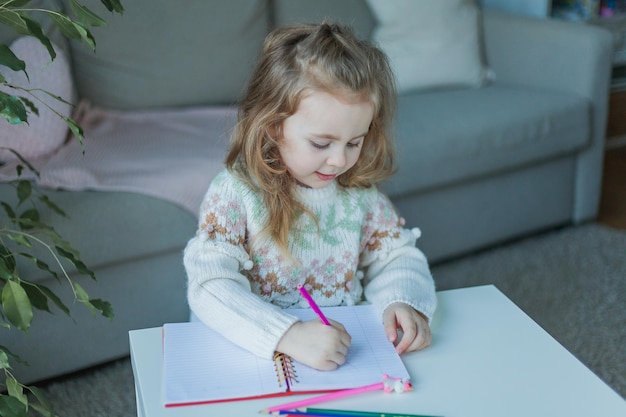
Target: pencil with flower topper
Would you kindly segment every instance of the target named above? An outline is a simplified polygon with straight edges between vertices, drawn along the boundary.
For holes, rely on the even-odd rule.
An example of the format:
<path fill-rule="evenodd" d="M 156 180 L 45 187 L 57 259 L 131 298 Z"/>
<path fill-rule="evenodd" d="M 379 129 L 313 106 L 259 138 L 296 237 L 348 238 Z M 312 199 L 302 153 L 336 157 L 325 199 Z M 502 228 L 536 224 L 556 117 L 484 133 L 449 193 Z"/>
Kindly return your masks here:
<path fill-rule="evenodd" d="M 322 402 L 329 401 L 358 394 L 378 390 L 383 390 L 387 392 L 395 391 L 400 393 L 412 390 L 412 387 L 409 381 L 404 379 L 392 378 L 387 375 L 383 375 L 383 381 L 378 383 L 334 392 L 293 402 L 270 407 L 260 412 L 263 414 L 269 414 L 289 410 L 293 410 Z"/>

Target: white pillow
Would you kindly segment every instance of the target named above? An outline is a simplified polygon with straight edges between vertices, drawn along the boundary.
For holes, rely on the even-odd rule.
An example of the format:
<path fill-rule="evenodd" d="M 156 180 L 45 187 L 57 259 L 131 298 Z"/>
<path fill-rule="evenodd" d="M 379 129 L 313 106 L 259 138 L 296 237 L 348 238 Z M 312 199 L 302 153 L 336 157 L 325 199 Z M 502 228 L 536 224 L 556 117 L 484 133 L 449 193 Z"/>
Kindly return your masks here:
<path fill-rule="evenodd" d="M 21 71 L 15 72 L 3 67 L 3 73 L 8 83 L 30 89 L 37 88 L 45 90 L 70 102 L 75 94 L 69 61 L 61 48 L 55 47 L 57 55 L 52 63 L 47 50 L 35 37 L 25 36 L 15 40 L 10 47 L 14 54 L 26 62 L 26 70 L 29 78 Z M 44 104 L 25 93 L 5 86 L 0 86 L 3 92 L 13 95 L 22 96 L 32 101 L 39 111 L 39 115 L 32 112 L 28 114 L 28 124 L 13 125 L 4 119 L 0 119 L 0 146 L 12 148 L 29 161 L 49 155 L 59 148 L 64 142 L 68 133 L 68 126 L 64 121 Z M 70 117 L 73 106 L 56 100 L 41 91 L 36 91 L 34 94 L 65 117 Z M 5 162 L 18 160 L 12 152 L 2 149 L 0 153 L 0 161 Z"/>
<path fill-rule="evenodd" d="M 378 22 L 373 34 L 373 39 L 388 56 L 396 76 L 398 92 L 401 93 L 412 90 L 456 86 L 480 86 L 485 81 L 487 72 L 482 59 L 481 32 L 479 26 L 480 16 L 478 7 L 474 0 L 368 0 L 369 5 Z"/>

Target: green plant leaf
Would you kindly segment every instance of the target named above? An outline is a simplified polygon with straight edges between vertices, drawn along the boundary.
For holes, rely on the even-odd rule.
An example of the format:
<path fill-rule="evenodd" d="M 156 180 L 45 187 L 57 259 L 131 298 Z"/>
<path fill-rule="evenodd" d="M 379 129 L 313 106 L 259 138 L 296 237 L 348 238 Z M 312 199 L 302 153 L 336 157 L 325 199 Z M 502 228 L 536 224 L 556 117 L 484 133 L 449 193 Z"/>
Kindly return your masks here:
<path fill-rule="evenodd" d="M 11 367 L 9 362 L 9 358 L 7 353 L 3 350 L 1 346 L 0 347 L 0 369 L 10 369 Z"/>
<path fill-rule="evenodd" d="M 63 249 L 68 252 L 72 254 L 75 258 L 80 258 L 80 253 L 74 248 L 73 247 L 70 242 L 64 240 L 55 232 L 54 231 L 50 237 L 53 241 Z M 56 234 L 56 236 L 52 235 Z"/>
<path fill-rule="evenodd" d="M 41 193 L 38 197 L 39 200 L 58 215 L 63 217 L 67 217 L 66 213 L 58 206 L 45 195 Z"/>
<path fill-rule="evenodd" d="M 74 282 L 74 286 L 75 296 L 77 300 L 78 301 L 84 303 L 89 301 L 89 297 L 87 292 L 86 292 L 80 284 Z"/>
<path fill-rule="evenodd" d="M 39 115 L 39 111 L 37 107 L 33 102 L 33 101 L 23 96 L 21 96 L 17 97 L 21 100 L 25 107 L 26 107 L 33 113 L 36 115 Z"/>
<path fill-rule="evenodd" d="M 101 1 L 110 12 L 116 12 L 120 14 L 123 14 L 124 10 L 123 6 L 119 0 L 101 0 Z"/>
<path fill-rule="evenodd" d="M 32 244 L 31 243 L 25 235 L 21 234 L 8 234 L 8 238 L 19 245 L 24 247 L 31 248 L 32 248 Z"/>
<path fill-rule="evenodd" d="M 38 269 L 39 269 L 50 274 L 58 281 L 60 281 L 60 279 L 58 274 L 55 270 L 51 269 L 47 263 L 32 255 L 27 253 L 21 252 L 20 251 L 19 255 L 33 262 L 34 262 Z"/>
<path fill-rule="evenodd" d="M 23 103 L 19 98 L 0 91 L 0 116 L 4 118 L 11 124 L 19 124 L 27 122 L 27 113 L 25 107 Z"/>
<path fill-rule="evenodd" d="M 14 71 L 22 71 L 28 76 L 25 70 L 26 66 L 25 62 L 17 57 L 7 45 L 1 43 L 0 48 L 0 65 L 7 67 Z"/>
<path fill-rule="evenodd" d="M 31 0 L 4 0 L 0 5 L 4 7 L 19 8 L 26 6 Z"/>
<path fill-rule="evenodd" d="M 82 24 L 78 22 L 73 22 L 74 25 L 80 34 L 83 41 L 84 40 L 95 52 L 96 46 L 96 44 L 95 39 L 92 34 L 87 27 Z"/>
<path fill-rule="evenodd" d="M 54 246 L 58 254 L 65 258 L 72 263 L 81 274 L 89 276 L 94 280 L 96 280 L 95 274 L 79 259 L 74 254 L 59 246 Z"/>
<path fill-rule="evenodd" d="M 83 145 L 84 135 L 83 129 L 73 120 L 69 118 L 65 117 L 63 117 L 63 118 L 70 129 L 72 133 L 75 137 L 80 143 L 82 145 Z M 85 152 L 83 147 L 83 149 L 83 155 Z"/>
<path fill-rule="evenodd" d="M 112 320 L 114 317 L 114 312 L 112 306 L 109 302 L 101 300 L 102 299 L 92 299 L 88 301 L 93 307 L 101 313 L 101 315 Z"/>
<path fill-rule="evenodd" d="M 12 324 L 19 329 L 27 333 L 33 318 L 33 310 L 27 294 L 20 284 L 20 283 L 9 279 L 4 285 L 2 293 L 2 304 L 8 320 Z"/>
<path fill-rule="evenodd" d="M 28 34 L 28 30 L 26 24 L 18 12 L 9 8 L 0 8 L 0 23 L 9 27 L 19 34 L 24 35 Z"/>
<path fill-rule="evenodd" d="M 8 267 L 4 258 L 0 258 L 0 278 L 7 281 L 13 278 L 13 270 Z"/>
<path fill-rule="evenodd" d="M 10 373 L 6 377 L 6 385 L 8 394 L 22 403 L 28 409 L 28 399 L 24 393 L 23 386 L 17 382 L 17 381 Z"/>
<path fill-rule="evenodd" d="M 39 403 L 40 405 L 31 402 L 30 406 L 44 416 L 51 417 L 56 417 L 56 415 L 53 411 L 52 407 L 43 394 L 40 389 L 34 386 L 27 386 L 26 389 L 30 391 Z"/>
<path fill-rule="evenodd" d="M 94 315 L 100 314 L 108 318 L 113 319 L 113 311 L 112 306 L 108 302 L 98 299 L 90 299 L 87 293 L 78 283 L 74 283 L 75 296 L 77 300 L 82 303 L 91 310 Z"/>
<path fill-rule="evenodd" d="M 71 9 L 76 16 L 79 21 L 87 25 L 94 26 L 104 26 L 108 23 L 102 19 L 90 10 L 85 6 L 80 4 L 75 0 L 71 0 L 70 3 Z"/>
<path fill-rule="evenodd" d="M 15 212 L 14 212 L 12 207 L 4 201 L 1 201 L 0 204 L 4 208 L 5 212 L 10 219 L 14 219 L 16 217 Z"/>
<path fill-rule="evenodd" d="M 34 410 L 42 416 L 45 417 L 60 417 L 56 414 L 55 414 L 53 409 L 51 408 L 47 408 L 34 403 L 30 403 L 30 408 Z"/>
<path fill-rule="evenodd" d="M 56 25 L 66 37 L 79 41 L 85 41 L 94 51 L 96 46 L 94 37 L 91 33 L 85 26 L 78 22 L 75 22 L 66 16 L 53 13 L 49 13 L 49 15 Z"/>
<path fill-rule="evenodd" d="M 39 284 L 33 284 L 50 300 L 55 304 L 55 306 L 68 316 L 70 316 L 70 311 L 68 307 L 64 304 L 58 296 L 47 287 Z"/>
<path fill-rule="evenodd" d="M 15 258 L 12 251 L 2 242 L 0 242 L 0 256 L 8 269 L 11 271 L 14 271 L 16 267 Z"/>
<path fill-rule="evenodd" d="M 79 41 L 82 39 L 81 34 L 77 29 L 74 24 L 72 20 L 66 16 L 55 13 L 50 12 L 48 15 L 65 36 L 71 39 Z"/>
<path fill-rule="evenodd" d="M 34 173 L 38 178 L 40 175 L 39 171 L 26 160 L 22 157 L 22 155 L 18 152 L 11 148 L 0 146 L 0 149 L 2 149 L 10 152 L 16 156 L 20 161 L 22 163 L 27 166 L 30 171 Z M 16 167 L 17 176 L 20 177 L 22 173 L 23 169 L 22 165 L 18 164 Z"/>
<path fill-rule="evenodd" d="M 0 353 L 3 353 L 8 357 L 7 362 L 9 358 L 11 360 L 12 360 L 26 366 L 29 366 L 28 362 L 27 362 L 14 353 L 5 346 L 0 345 Z"/>
<path fill-rule="evenodd" d="M 29 417 L 26 407 L 19 400 L 7 395 L 0 395 L 0 416 L 5 417 Z"/>
<path fill-rule="evenodd" d="M 73 106 L 73 103 L 69 101 L 58 95 L 52 93 L 46 90 L 41 89 L 37 89 L 37 91 L 39 91 L 43 93 L 60 102 Z"/>
<path fill-rule="evenodd" d="M 28 230 L 38 226 L 40 217 L 38 210 L 34 208 L 26 210 L 22 212 L 18 219 L 19 224 L 23 229 Z"/>
<path fill-rule="evenodd" d="M 21 204 L 31 196 L 32 192 L 32 185 L 30 181 L 24 180 L 19 180 L 17 183 L 17 194 L 19 201 L 18 205 L 19 204 Z"/>
<path fill-rule="evenodd" d="M 56 52 L 49 38 L 46 36 L 40 23 L 33 19 L 27 16 L 22 15 L 22 17 L 26 24 L 28 30 L 30 34 L 37 38 L 46 48 L 52 60 L 56 59 Z"/>
<path fill-rule="evenodd" d="M 33 308 L 53 314 L 48 305 L 48 300 L 46 296 L 34 285 L 29 285 L 25 282 L 23 282 L 23 287 L 28 297 Z"/>

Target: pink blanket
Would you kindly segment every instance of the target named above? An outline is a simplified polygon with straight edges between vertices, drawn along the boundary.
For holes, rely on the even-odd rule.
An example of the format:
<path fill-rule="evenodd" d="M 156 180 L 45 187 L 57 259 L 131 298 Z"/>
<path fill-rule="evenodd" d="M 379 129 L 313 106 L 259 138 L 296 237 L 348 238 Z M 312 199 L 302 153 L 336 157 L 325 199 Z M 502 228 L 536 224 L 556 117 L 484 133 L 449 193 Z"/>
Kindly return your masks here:
<path fill-rule="evenodd" d="M 43 188 L 70 190 L 122 191 L 139 193 L 169 201 L 178 205 L 197 215 L 201 201 L 212 179 L 222 169 L 229 137 L 236 120 L 236 108 L 197 108 L 177 110 L 137 112 L 115 111 L 88 108 L 78 120 L 84 130 L 84 149 L 74 138 L 45 160 L 31 161 L 40 172 L 39 180 L 32 174 L 22 175 L 35 180 Z M 15 164 L 8 164 L 0 168 L 0 181 L 15 179 Z"/>

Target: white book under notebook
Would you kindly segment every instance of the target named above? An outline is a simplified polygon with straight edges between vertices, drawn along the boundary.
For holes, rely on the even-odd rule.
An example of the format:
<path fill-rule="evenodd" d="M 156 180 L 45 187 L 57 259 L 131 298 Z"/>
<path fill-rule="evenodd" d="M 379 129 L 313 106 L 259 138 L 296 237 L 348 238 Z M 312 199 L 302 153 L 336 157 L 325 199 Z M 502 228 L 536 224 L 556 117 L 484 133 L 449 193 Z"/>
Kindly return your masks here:
<path fill-rule="evenodd" d="M 325 392 L 362 386 L 381 382 L 385 374 L 395 378 L 409 379 L 409 375 L 393 344 L 388 341 L 378 312 L 370 304 L 357 306 L 321 308 L 327 317 L 343 324 L 352 338 L 345 364 L 333 371 L 319 371 L 298 362 L 283 354 L 277 354 L 273 360 L 260 358 L 229 341 L 200 322 L 164 324 L 163 329 L 163 401 L 167 407 L 308 393 Z M 311 309 L 289 309 L 290 313 L 296 315 L 305 321 L 318 318 Z"/>

